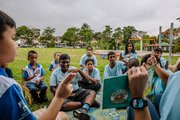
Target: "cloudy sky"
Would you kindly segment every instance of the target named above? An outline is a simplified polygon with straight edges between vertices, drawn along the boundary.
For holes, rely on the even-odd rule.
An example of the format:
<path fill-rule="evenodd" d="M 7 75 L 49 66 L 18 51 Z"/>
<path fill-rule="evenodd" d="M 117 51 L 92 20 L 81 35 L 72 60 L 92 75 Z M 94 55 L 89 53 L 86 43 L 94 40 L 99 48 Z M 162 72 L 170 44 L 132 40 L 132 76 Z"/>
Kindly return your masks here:
<path fill-rule="evenodd" d="M 56 28 L 56 35 L 61 35 L 70 27 L 81 27 L 83 23 L 88 23 L 94 31 L 103 31 L 105 25 L 110 25 L 114 29 L 118 27 L 124 28 L 122 27 L 129 25 L 135 26 L 136 29 L 145 31 L 151 35 L 158 35 L 158 29 L 161 24 L 164 30 L 170 27 L 170 23 L 174 22 L 175 27 L 180 26 L 180 22 L 175 19 L 180 16 L 180 0 L 0 0 L 0 10 L 2 10 L 14 18 L 18 26 L 22 25 L 26 25 L 32 27 L 37 27 L 42 29 L 49 26 Z"/>

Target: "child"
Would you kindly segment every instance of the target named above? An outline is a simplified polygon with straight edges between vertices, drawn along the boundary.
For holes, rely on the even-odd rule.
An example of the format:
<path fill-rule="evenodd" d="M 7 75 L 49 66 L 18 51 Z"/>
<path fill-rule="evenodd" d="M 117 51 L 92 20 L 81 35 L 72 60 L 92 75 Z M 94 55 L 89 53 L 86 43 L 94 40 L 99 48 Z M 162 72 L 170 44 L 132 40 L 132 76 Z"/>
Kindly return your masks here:
<path fill-rule="evenodd" d="M 97 91 L 101 88 L 100 72 L 99 71 L 95 66 L 94 68 L 94 60 L 90 58 L 88 58 L 85 62 L 86 68 L 83 69 L 83 72 L 90 76 L 90 79 L 88 81 L 82 80 L 78 82 L 79 87 L 81 87 L 85 89 L 89 89 Z"/>
<path fill-rule="evenodd" d="M 88 58 L 92 58 L 94 61 L 94 66 L 97 67 L 97 60 L 95 56 L 94 54 L 93 56 L 93 48 L 90 46 L 89 45 L 86 49 L 86 54 L 83 55 L 80 60 L 80 65 L 81 69 L 83 69 L 87 66 L 85 66 L 85 62 Z"/>
<path fill-rule="evenodd" d="M 0 111 L 1 115 L 0 116 L 0 120 L 20 120 L 18 119 L 25 120 L 35 120 L 37 119 L 32 113 L 29 109 L 26 102 L 24 96 L 23 98 L 22 90 L 19 85 L 15 80 L 8 77 L 4 70 L 5 69 L 0 68 L 0 90 L 1 88 L 0 97 Z M 0 11 L 0 52 L 1 50 L 0 57 L 0 64 L 3 65 L 8 63 L 14 61 L 16 54 L 16 47 L 15 43 L 13 39 L 15 39 L 16 25 L 15 21 L 10 17 L 2 11 Z M 54 120 L 59 112 L 59 108 L 60 109 L 64 99 L 70 95 L 72 90 L 70 86 L 69 85 L 73 77 L 69 75 L 62 83 L 57 89 L 57 93 L 53 99 L 51 103 L 47 109 L 38 119 L 41 120 Z M 60 114 L 67 119 L 67 115 L 66 117 L 62 111 Z"/>
<path fill-rule="evenodd" d="M 105 66 L 104 73 L 104 78 L 106 78 L 114 76 L 118 76 L 122 75 L 122 70 L 126 69 L 126 67 L 124 63 L 125 62 L 118 61 L 116 60 L 116 56 L 115 52 L 111 51 L 107 54 L 107 59 L 109 60 L 109 64 Z"/>
<path fill-rule="evenodd" d="M 163 94 L 164 91 L 166 87 L 167 81 L 163 81 L 159 75 L 159 72 L 158 71 L 154 71 L 154 75 L 152 79 L 152 88 L 150 94 L 147 96 L 152 97 L 154 97 L 159 94 Z M 144 64 L 147 68 L 154 64 L 154 61 L 153 59 L 157 59 L 155 61 L 156 61 L 159 67 L 159 69 L 162 69 L 161 63 L 159 59 L 154 56 L 150 55 L 152 54 L 148 54 L 144 56 L 141 61 L 141 65 L 143 65 L 144 62 Z M 168 70 L 164 70 L 170 74 L 171 72 Z"/>
<path fill-rule="evenodd" d="M 58 61 L 61 54 L 61 52 L 55 52 L 54 55 L 54 61 L 51 62 L 49 69 L 49 71 L 52 71 L 58 67 L 59 66 L 58 62 L 59 63 Z"/>
<path fill-rule="evenodd" d="M 78 80 L 81 80 L 83 77 L 83 80 L 89 80 L 90 78 L 89 76 L 84 73 L 84 72 L 80 70 L 75 68 L 75 67 L 70 66 L 70 58 L 68 54 L 62 54 L 59 59 L 59 63 L 60 67 L 59 67 L 53 71 L 50 79 L 50 83 L 51 91 L 54 93 L 56 93 L 57 89 L 56 91 L 57 86 L 61 83 L 68 74 L 72 72 L 73 73 L 77 73 L 77 74 L 72 81 L 73 91 L 71 96 L 67 98 L 67 99 L 62 106 L 62 110 L 70 110 L 78 108 L 81 108 L 73 111 L 74 117 L 76 117 L 80 119 L 81 120 L 89 120 L 90 118 L 90 117 L 87 112 L 89 110 L 90 106 L 93 106 L 93 101 L 94 103 L 96 95 L 95 91 L 85 89 L 81 88 L 79 88 L 78 84 Z M 100 106 L 95 106 L 98 107 Z"/>
<path fill-rule="evenodd" d="M 119 60 L 127 64 L 129 59 L 132 58 L 137 58 L 137 55 L 135 51 L 134 44 L 130 42 L 127 42 L 126 46 L 125 47 L 125 51 L 120 54 Z"/>
<path fill-rule="evenodd" d="M 159 60 L 160 58 L 160 62 L 161 64 L 163 69 L 164 67 L 164 70 L 166 66 L 166 62 L 165 58 L 162 57 L 162 48 L 158 48 L 154 49 L 154 56 L 158 58 Z"/>
<path fill-rule="evenodd" d="M 12 70 L 9 68 L 8 69 L 8 64 L 3 64 L 5 65 L 0 65 L 1 68 L 3 68 L 9 78 L 13 78 Z"/>
<path fill-rule="evenodd" d="M 37 63 L 37 61 L 38 55 L 36 51 L 34 51 L 32 50 L 28 52 L 28 58 L 29 64 L 25 67 L 23 75 L 23 79 L 24 78 L 26 82 L 27 80 L 26 86 L 30 91 L 35 102 L 44 102 L 48 101 L 46 97 L 46 93 L 47 87 L 43 80 L 44 70 L 41 65 Z M 37 93 L 37 89 L 41 90 L 40 91 L 40 95 L 39 93 L 40 98 L 39 98 Z"/>
<path fill-rule="evenodd" d="M 139 66 L 139 62 L 137 58 L 130 58 L 128 62 L 128 67 L 127 65 L 128 69 L 131 69 L 133 67 L 138 67 Z"/>

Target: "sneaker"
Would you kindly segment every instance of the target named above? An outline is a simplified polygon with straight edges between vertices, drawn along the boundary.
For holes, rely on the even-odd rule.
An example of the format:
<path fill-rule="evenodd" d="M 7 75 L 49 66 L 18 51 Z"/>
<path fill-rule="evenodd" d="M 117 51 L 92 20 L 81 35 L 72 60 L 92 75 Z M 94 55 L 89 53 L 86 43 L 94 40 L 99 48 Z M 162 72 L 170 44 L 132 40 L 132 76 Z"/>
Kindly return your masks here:
<path fill-rule="evenodd" d="M 81 109 L 74 110 L 73 113 L 74 117 L 79 119 L 80 120 L 90 120 L 90 116 L 88 114 L 86 109 L 79 108 Z"/>
<path fill-rule="evenodd" d="M 100 108 L 100 103 L 97 101 L 95 99 L 91 106 L 92 107 Z"/>

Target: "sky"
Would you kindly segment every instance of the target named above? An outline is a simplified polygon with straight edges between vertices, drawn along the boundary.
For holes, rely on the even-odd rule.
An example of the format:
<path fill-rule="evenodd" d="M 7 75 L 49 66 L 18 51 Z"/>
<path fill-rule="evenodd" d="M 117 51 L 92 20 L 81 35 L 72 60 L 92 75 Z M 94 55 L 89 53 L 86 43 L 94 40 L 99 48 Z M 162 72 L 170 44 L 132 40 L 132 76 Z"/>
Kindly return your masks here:
<path fill-rule="evenodd" d="M 150 35 L 158 35 L 159 30 L 159 26 L 162 26 L 162 30 L 165 30 L 170 27 L 170 23 L 173 22 L 175 27 L 180 26 L 180 22 L 175 19 L 180 17 L 180 0 L 0 0 L 0 10 L 4 11 L 13 18 L 16 22 L 18 26 L 25 25 L 31 27 L 36 27 L 42 29 L 49 26 L 57 29 L 55 35 L 59 35 L 62 36 L 65 31 L 70 27 L 76 27 L 80 28 L 83 23 L 88 23 L 95 32 L 102 32 L 106 25 L 110 25 L 114 29 L 118 27 L 122 28 L 129 25 L 134 26 L 137 30 L 141 30 L 146 32 Z"/>

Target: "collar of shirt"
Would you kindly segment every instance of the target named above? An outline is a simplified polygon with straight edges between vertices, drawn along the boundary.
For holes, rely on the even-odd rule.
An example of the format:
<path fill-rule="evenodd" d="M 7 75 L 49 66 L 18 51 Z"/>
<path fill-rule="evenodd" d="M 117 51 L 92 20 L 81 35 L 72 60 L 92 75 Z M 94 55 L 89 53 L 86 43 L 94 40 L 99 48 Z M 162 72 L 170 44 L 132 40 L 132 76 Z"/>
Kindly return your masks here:
<path fill-rule="evenodd" d="M 7 77 L 8 77 L 8 76 L 3 68 L 0 67 L 0 75 Z"/>
<path fill-rule="evenodd" d="M 56 64 L 58 64 L 58 62 L 56 61 L 53 62 Z"/>
<path fill-rule="evenodd" d="M 34 69 L 33 68 L 31 64 L 28 64 L 28 68 L 30 69 Z M 37 63 L 36 62 L 36 67 L 39 68 L 41 66 Z"/>

